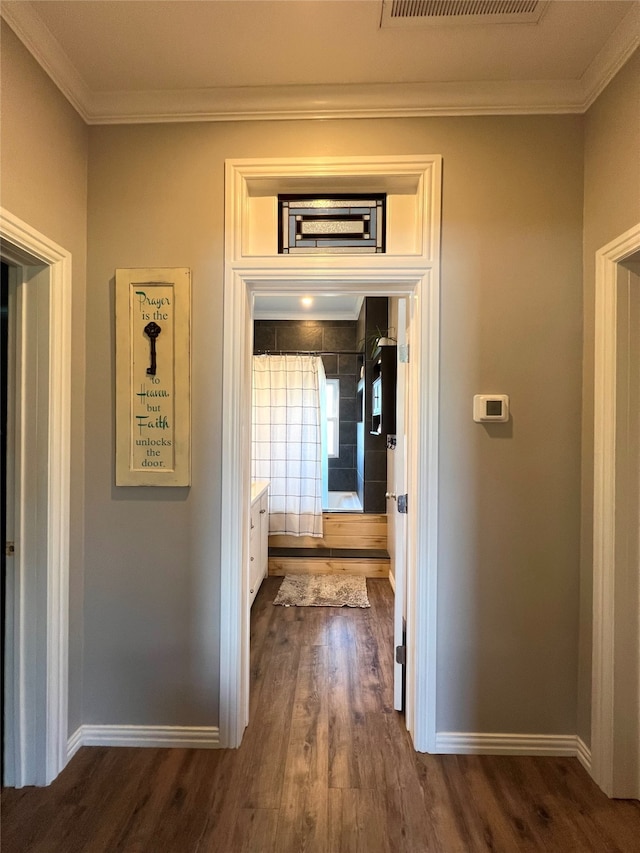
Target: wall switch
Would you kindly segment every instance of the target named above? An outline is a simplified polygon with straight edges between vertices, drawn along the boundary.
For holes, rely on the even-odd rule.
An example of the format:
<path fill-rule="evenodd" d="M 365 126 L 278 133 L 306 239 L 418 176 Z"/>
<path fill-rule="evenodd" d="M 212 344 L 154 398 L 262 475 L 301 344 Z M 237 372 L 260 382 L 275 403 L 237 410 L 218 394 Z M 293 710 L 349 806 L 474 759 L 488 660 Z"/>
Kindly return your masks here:
<path fill-rule="evenodd" d="M 509 419 L 509 395 L 494 394 L 496 395 L 475 395 L 473 399 L 473 420 L 478 423 L 495 422 L 507 422 Z"/>

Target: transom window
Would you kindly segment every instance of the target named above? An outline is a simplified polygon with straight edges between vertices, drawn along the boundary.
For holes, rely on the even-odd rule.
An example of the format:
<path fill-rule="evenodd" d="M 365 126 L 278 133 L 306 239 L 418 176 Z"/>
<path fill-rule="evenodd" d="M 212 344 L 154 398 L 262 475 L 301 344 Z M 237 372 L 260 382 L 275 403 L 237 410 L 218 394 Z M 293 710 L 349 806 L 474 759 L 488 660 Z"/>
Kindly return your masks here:
<path fill-rule="evenodd" d="M 282 254 L 345 253 L 385 253 L 385 225 L 386 195 L 374 193 L 367 195 L 336 195 L 317 198 L 295 195 L 278 195 L 279 217 L 279 239 L 278 252 Z"/>

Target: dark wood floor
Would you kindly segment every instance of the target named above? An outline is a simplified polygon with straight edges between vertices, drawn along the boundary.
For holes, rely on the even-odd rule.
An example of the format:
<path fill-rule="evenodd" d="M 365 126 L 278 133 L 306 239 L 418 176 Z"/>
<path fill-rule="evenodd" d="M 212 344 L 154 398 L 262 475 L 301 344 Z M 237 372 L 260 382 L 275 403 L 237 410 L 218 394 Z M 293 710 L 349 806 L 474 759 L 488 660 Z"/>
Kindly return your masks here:
<path fill-rule="evenodd" d="M 607 800 L 575 759 L 415 755 L 400 716 L 392 710 L 392 594 L 387 580 L 368 580 L 371 610 L 273 607 L 272 601 L 281 579 L 267 578 L 253 606 L 251 722 L 240 750 L 194 750 L 82 748 L 54 784 L 46 789 L 4 790 L 2 797 L 2 853 L 118 853 L 410 853 L 474 853 L 482 851 L 565 853 L 637 853 L 640 849 L 640 803 Z"/>

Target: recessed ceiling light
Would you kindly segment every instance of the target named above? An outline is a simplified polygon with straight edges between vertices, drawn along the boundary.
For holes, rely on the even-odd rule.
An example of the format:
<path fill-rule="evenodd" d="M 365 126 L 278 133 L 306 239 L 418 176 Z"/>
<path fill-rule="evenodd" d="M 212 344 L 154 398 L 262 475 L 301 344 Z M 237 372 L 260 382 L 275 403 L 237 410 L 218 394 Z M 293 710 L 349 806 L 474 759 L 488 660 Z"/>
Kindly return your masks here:
<path fill-rule="evenodd" d="M 301 298 L 301 304 L 305 307 L 310 307 L 313 303 L 313 298 L 308 296 L 307 296 Z"/>

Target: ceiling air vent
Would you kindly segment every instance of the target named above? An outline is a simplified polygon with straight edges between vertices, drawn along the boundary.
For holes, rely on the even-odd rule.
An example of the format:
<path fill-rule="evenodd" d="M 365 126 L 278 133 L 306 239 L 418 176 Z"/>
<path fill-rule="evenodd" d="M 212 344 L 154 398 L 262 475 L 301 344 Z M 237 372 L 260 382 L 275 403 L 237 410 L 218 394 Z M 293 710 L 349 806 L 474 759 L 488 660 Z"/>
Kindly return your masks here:
<path fill-rule="evenodd" d="M 482 24 L 505 23 L 535 23 L 540 19 L 550 0 L 383 0 L 381 27 L 405 27 L 452 23 L 467 24 L 475 23 Z"/>

